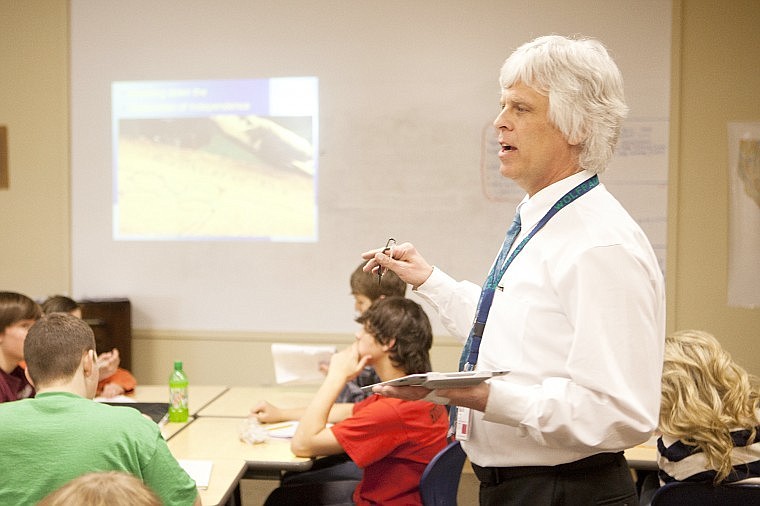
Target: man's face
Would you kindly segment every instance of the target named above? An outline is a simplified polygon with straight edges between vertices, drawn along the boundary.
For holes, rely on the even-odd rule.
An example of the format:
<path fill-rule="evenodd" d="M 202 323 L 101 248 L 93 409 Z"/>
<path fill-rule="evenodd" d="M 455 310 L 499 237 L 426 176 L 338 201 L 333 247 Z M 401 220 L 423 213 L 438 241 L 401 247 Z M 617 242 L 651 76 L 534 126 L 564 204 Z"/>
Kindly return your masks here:
<path fill-rule="evenodd" d="M 6 360 L 13 365 L 23 360 L 23 347 L 26 336 L 30 327 L 34 324 L 35 320 L 29 319 L 20 320 L 5 328 L 4 333 L 0 335 L 0 348 Z"/>
<path fill-rule="evenodd" d="M 358 343 L 358 351 L 360 358 L 368 354 L 372 357 L 369 363 L 372 363 L 384 355 L 389 346 L 380 344 L 373 335 L 367 329 L 363 324 L 356 333 L 355 336 Z"/>
<path fill-rule="evenodd" d="M 355 305 L 354 308 L 357 314 L 359 315 L 363 313 L 371 306 L 372 302 L 370 298 L 365 295 L 355 293 L 354 296 Z"/>
<path fill-rule="evenodd" d="M 515 181 L 530 195 L 578 171 L 578 160 L 579 146 L 569 144 L 562 134 L 549 120 L 549 101 L 548 97 L 521 83 L 517 83 L 511 87 L 503 90 L 500 102 L 501 110 L 494 122 L 501 148 L 499 152 L 501 174 Z"/>

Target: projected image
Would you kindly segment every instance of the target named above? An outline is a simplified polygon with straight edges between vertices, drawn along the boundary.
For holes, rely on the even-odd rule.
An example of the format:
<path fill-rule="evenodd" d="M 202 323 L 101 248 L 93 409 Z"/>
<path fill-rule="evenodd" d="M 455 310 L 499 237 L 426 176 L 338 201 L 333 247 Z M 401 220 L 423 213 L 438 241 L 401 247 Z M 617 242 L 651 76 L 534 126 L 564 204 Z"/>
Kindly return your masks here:
<path fill-rule="evenodd" d="M 119 82 L 112 85 L 114 146 L 114 238 L 118 240 L 156 240 L 247 239 L 293 241 L 317 241 L 317 78 L 278 78 L 269 80 L 151 82 Z"/>

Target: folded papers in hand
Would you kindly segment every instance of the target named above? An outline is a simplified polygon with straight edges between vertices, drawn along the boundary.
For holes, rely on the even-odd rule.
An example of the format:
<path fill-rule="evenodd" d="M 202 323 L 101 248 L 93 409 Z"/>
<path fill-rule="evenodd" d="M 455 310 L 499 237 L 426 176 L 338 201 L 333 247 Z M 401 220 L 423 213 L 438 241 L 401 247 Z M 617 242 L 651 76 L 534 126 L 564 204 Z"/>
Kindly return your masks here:
<path fill-rule="evenodd" d="M 320 365 L 328 365 L 331 357 L 336 351 L 336 346 L 324 346 L 302 345 L 275 343 L 271 347 L 276 383 L 281 384 L 310 384 L 321 383 L 324 379 L 324 374 L 320 369 Z"/>

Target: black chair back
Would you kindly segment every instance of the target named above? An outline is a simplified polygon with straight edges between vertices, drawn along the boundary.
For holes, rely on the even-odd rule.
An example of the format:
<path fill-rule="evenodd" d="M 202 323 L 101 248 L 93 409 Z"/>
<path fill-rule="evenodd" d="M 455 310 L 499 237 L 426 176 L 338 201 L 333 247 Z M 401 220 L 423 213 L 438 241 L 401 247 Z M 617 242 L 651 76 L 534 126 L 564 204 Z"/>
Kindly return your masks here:
<path fill-rule="evenodd" d="M 667 484 L 659 489 L 652 498 L 651 506 L 741 506 L 760 505 L 760 484 L 736 484 L 714 485 L 710 483 L 684 482 L 675 482 Z"/>

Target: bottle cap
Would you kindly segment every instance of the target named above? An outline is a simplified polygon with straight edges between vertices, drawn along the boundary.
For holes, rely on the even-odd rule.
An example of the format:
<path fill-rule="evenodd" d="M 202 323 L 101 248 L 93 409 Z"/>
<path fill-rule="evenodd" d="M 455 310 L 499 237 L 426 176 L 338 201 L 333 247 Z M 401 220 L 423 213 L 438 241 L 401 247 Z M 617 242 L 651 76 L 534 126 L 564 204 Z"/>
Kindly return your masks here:
<path fill-rule="evenodd" d="M 183 366 L 183 365 L 182 361 L 175 361 L 174 364 L 174 370 L 182 370 Z"/>

